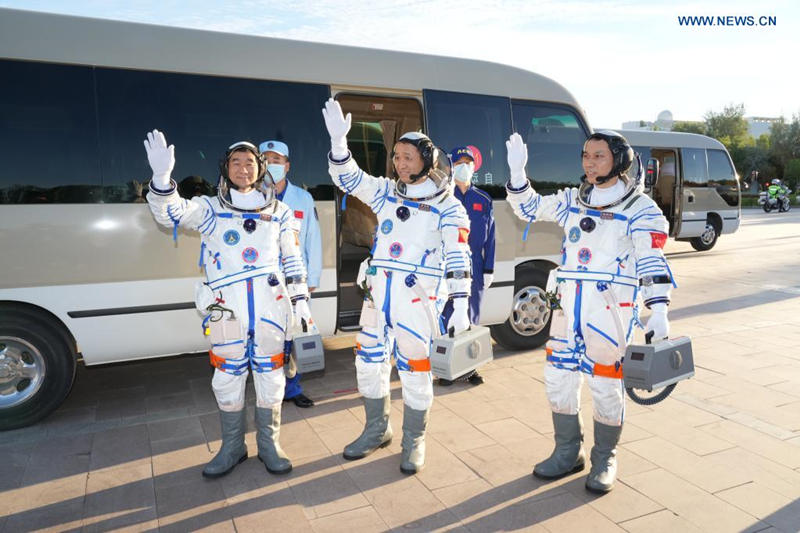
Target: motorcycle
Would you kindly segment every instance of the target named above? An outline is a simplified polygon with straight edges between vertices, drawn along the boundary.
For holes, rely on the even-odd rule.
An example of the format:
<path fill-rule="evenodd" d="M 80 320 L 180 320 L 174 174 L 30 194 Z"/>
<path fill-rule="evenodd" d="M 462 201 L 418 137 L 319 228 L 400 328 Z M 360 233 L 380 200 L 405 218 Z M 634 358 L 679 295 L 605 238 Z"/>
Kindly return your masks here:
<path fill-rule="evenodd" d="M 764 212 L 768 213 L 777 208 L 779 212 L 785 212 L 790 210 L 791 204 L 788 192 L 782 191 L 775 195 L 767 195 L 762 205 Z"/>
<path fill-rule="evenodd" d="M 762 206 L 764 212 L 768 213 L 777 208 L 779 212 L 785 212 L 789 210 L 791 206 L 790 195 L 790 189 L 780 180 L 773 180 L 767 187 L 766 191 L 763 191 L 759 196 L 759 202 Z"/>

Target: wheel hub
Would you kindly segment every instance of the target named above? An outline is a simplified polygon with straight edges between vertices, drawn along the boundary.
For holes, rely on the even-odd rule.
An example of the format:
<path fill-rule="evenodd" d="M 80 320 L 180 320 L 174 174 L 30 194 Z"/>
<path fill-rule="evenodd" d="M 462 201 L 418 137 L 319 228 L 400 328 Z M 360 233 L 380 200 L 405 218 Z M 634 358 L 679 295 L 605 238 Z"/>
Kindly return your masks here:
<path fill-rule="evenodd" d="M 40 388 L 44 380 L 45 368 L 44 358 L 34 346 L 21 338 L 0 338 L 0 408 L 8 408 L 23 402 L 33 396 Z"/>
<path fill-rule="evenodd" d="M 715 233 L 716 233 L 715 228 L 711 225 L 706 225 L 705 229 L 700 238 L 703 243 L 707 245 L 711 243 L 714 239 Z"/>
<path fill-rule="evenodd" d="M 511 315 L 509 321 L 513 329 L 517 334 L 525 336 L 532 336 L 542 331 L 549 321 L 551 310 L 544 290 L 536 286 L 527 286 L 515 293 Z"/>

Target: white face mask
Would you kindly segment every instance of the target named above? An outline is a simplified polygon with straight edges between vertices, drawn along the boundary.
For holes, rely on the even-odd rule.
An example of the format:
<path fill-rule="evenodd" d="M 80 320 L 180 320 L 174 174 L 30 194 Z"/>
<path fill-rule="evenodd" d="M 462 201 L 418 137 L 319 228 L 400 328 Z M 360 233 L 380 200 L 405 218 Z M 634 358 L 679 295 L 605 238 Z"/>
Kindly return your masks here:
<path fill-rule="evenodd" d="M 267 169 L 276 184 L 283 180 L 285 176 L 285 165 L 281 164 L 267 164 Z"/>
<path fill-rule="evenodd" d="M 467 183 L 471 182 L 474 171 L 474 163 L 462 163 L 454 167 L 453 174 L 455 180 L 462 183 Z"/>

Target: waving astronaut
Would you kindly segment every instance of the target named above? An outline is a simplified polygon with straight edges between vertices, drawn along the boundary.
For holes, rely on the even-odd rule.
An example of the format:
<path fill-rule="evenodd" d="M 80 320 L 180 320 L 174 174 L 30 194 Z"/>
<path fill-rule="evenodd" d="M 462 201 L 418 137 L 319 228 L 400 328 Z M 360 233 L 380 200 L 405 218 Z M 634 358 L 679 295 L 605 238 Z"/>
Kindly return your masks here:
<path fill-rule="evenodd" d="M 286 474 L 293 468 L 279 444 L 281 409 L 285 380 L 283 368 L 286 332 L 291 331 L 292 320 L 311 320 L 305 269 L 298 245 L 298 227 L 290 209 L 275 198 L 274 185 L 258 149 L 248 142 L 237 142 L 229 147 L 221 161 L 217 197 L 202 196 L 186 200 L 177 195 L 175 182 L 169 178 L 175 162 L 174 146 L 168 147 L 163 133 L 153 130 L 144 143 L 153 174 L 147 199 L 157 222 L 173 229 L 176 238 L 178 226 L 201 233 L 200 265 L 204 267 L 207 281 L 196 285 L 196 306 L 205 316 L 203 326 L 211 342 L 210 358 L 215 370 L 211 385 L 220 411 L 222 431 L 222 448 L 202 472 L 205 477 L 220 477 L 248 458 L 245 443 L 245 389 L 248 370 L 252 368 L 257 399 L 255 418 L 257 433 L 258 457 L 272 474 Z"/>
<path fill-rule="evenodd" d="M 351 116 L 344 117 L 338 102 L 328 99 L 323 112 L 331 143 L 329 171 L 334 183 L 347 194 L 352 194 L 369 206 L 378 217 L 378 227 L 366 276 L 372 300 L 365 302 L 361 318 L 362 331 L 357 335 L 356 362 L 358 388 L 363 397 L 367 421 L 362 434 L 344 448 L 343 457 L 350 460 L 360 459 L 391 442 L 389 385 L 391 365 L 390 356 L 394 356 L 402 386 L 404 405 L 401 472 L 414 474 L 424 467 L 425 436 L 433 394 L 429 351 L 433 336 L 441 333 L 438 318 L 441 312 L 440 290 L 452 299 L 454 311 L 450 324 L 456 334 L 469 328 L 468 303 L 470 284 L 469 219 L 462 205 L 451 193 L 450 165 L 446 156 L 422 133 L 405 133 L 393 147 L 392 158 L 397 180 L 367 175 L 358 166 L 348 150 L 346 136 L 350 128 Z"/>
<path fill-rule="evenodd" d="M 582 153 L 583 176 L 579 188 L 563 189 L 552 195 L 542 196 L 535 192 L 525 173 L 528 151 L 520 136 L 514 133 L 507 143 L 511 179 L 507 185 L 507 198 L 517 216 L 528 223 L 539 221 L 555 222 L 565 229 L 561 265 L 551 272 L 547 290 L 555 294 L 560 306 L 554 310 L 544 372 L 546 391 L 553 413 L 556 447 L 549 458 L 535 466 L 533 475 L 545 479 L 555 479 L 584 468 L 583 429 L 579 412 L 582 377 L 586 373 L 593 399 L 594 415 L 594 446 L 591 451 L 591 469 L 585 485 L 590 492 L 603 493 L 612 490 L 616 476 L 616 446 L 620 437 L 624 415 L 624 391 L 621 361 L 638 320 L 637 296 L 652 311 L 645 330 L 658 338 L 667 338 L 669 331 L 667 312 L 673 279 L 662 250 L 667 238 L 668 223 L 654 201 L 642 193 L 640 188 L 641 164 L 625 138 L 612 131 L 597 131 L 586 140 Z"/>

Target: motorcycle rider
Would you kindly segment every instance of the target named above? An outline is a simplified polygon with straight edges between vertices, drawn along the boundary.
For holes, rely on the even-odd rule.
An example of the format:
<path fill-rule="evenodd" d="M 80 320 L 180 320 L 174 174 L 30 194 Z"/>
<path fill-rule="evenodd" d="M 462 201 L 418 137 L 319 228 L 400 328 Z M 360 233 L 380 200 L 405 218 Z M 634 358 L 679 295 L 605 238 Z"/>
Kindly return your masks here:
<path fill-rule="evenodd" d="M 252 369 L 257 400 L 255 410 L 258 456 L 272 474 L 285 474 L 292 470 L 292 463 L 280 447 L 279 436 L 284 384 L 284 341 L 293 319 L 311 321 L 305 268 L 298 245 L 298 227 L 290 208 L 275 199 L 274 185 L 258 149 L 249 142 L 237 142 L 229 147 L 220 163 L 220 175 L 217 197 L 198 196 L 188 200 L 181 198 L 170 175 L 175 163 L 174 146 L 168 146 L 162 132 L 155 130 L 148 134 L 144 143 L 153 173 L 147 197 L 153 216 L 159 224 L 172 228 L 176 239 L 178 226 L 201 233 L 200 265 L 204 267 L 207 281 L 196 284 L 195 304 L 204 316 L 203 327 L 211 342 L 210 358 L 215 370 L 211 385 L 221 414 L 222 444 L 218 454 L 204 467 L 203 476 L 213 478 L 225 475 L 248 457 L 245 442 L 245 389 L 248 369 Z"/>
<path fill-rule="evenodd" d="M 669 334 L 667 312 L 672 284 L 672 276 L 662 250 L 667 238 L 667 221 L 653 200 L 640 192 L 641 163 L 631 166 L 638 158 L 625 138 L 615 132 L 599 131 L 587 138 L 582 151 L 583 176 L 579 188 L 563 189 L 552 195 L 542 196 L 535 192 L 525 173 L 528 151 L 520 136 L 514 132 L 507 143 L 511 179 L 506 186 L 508 200 L 517 216 L 527 222 L 552 221 L 564 228 L 565 235 L 560 266 L 551 272 L 547 289 L 559 303 L 553 314 L 544 375 L 547 395 L 553 414 L 555 448 L 550 457 L 535 466 L 533 475 L 545 479 L 556 479 L 584 469 L 583 429 L 579 411 L 581 382 L 585 373 L 593 396 L 594 418 L 594 446 L 591 451 L 591 470 L 586 481 L 587 490 L 603 494 L 613 488 L 616 476 L 616 450 L 624 420 L 624 391 L 621 361 L 638 320 L 637 296 L 641 294 L 644 305 L 652 311 L 645 330 L 659 340 Z"/>
<path fill-rule="evenodd" d="M 789 205 L 788 193 L 789 193 L 788 187 L 785 186 L 780 179 L 773 179 L 767 190 L 767 195 L 766 202 L 772 203 L 773 206 L 778 208 L 781 211 L 786 211 Z"/>
<path fill-rule="evenodd" d="M 347 194 L 353 194 L 371 208 L 378 218 L 378 227 L 368 267 L 363 263 L 358 282 L 365 278 L 371 292 L 371 301 L 365 301 L 361 317 L 362 331 L 357 335 L 356 362 L 358 388 L 363 397 L 366 414 L 365 428 L 356 440 L 345 447 L 343 457 L 349 460 L 360 459 L 392 441 L 392 431 L 389 424 L 390 356 L 394 356 L 402 387 L 404 407 L 401 472 L 412 475 L 424 468 L 425 436 L 433 395 L 429 350 L 441 310 L 441 292 L 445 280 L 454 309 L 450 324 L 456 334 L 469 328 L 468 303 L 470 288 L 469 219 L 462 205 L 451 194 L 449 159 L 424 134 L 412 132 L 402 135 L 393 148 L 392 160 L 398 180 L 369 176 L 359 168 L 348 149 L 346 136 L 351 127 L 351 115 L 343 116 L 339 103 L 331 98 L 326 102 L 323 114 L 331 140 L 329 171 L 335 185 Z"/>

